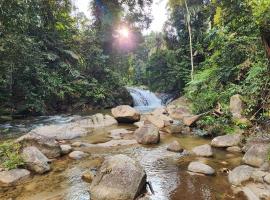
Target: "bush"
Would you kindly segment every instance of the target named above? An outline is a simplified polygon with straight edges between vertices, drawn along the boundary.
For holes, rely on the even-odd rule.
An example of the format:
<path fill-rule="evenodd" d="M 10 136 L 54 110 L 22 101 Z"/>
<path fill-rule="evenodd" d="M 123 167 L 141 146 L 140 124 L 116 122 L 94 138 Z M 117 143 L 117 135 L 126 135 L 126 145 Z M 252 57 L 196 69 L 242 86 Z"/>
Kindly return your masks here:
<path fill-rule="evenodd" d="M 7 141 L 0 144 L 0 159 L 1 163 L 0 166 L 10 170 L 10 169 L 14 169 L 24 164 L 24 162 L 19 152 L 20 148 L 20 145 L 17 143 Z"/>

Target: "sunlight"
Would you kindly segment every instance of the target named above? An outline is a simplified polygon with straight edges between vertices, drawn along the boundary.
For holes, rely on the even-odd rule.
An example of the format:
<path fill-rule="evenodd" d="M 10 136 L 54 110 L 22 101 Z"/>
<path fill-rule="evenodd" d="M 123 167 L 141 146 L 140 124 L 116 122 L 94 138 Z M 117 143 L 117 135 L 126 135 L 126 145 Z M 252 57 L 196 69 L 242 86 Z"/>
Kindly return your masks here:
<path fill-rule="evenodd" d="M 121 28 L 117 30 L 117 31 L 121 37 L 126 38 L 128 38 L 130 33 L 129 29 L 126 27 L 121 27 Z"/>

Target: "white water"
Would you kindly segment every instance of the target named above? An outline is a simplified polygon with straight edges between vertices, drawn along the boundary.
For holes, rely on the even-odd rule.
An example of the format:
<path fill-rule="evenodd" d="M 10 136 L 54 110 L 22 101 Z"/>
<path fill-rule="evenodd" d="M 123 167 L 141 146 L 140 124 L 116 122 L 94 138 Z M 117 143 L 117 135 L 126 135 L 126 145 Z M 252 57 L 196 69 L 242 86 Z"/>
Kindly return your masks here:
<path fill-rule="evenodd" d="M 148 90 L 145 90 L 137 88 L 127 88 L 129 91 L 133 99 L 134 104 L 134 108 L 142 112 L 146 112 L 151 111 L 158 107 L 161 107 L 162 105 L 162 101 L 152 92 Z"/>

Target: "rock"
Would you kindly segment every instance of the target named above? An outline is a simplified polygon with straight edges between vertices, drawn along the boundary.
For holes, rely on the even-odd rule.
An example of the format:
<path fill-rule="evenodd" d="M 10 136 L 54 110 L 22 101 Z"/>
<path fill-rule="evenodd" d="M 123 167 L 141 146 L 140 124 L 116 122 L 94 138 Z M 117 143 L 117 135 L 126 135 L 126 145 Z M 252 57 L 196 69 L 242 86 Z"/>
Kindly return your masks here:
<path fill-rule="evenodd" d="M 231 184 L 236 186 L 241 185 L 242 182 L 247 181 L 251 178 L 252 173 L 254 172 L 254 168 L 247 165 L 242 165 L 235 168 L 230 172 L 229 173 L 228 179 Z"/>
<path fill-rule="evenodd" d="M 174 140 L 176 141 L 174 141 L 168 145 L 167 150 L 170 151 L 175 152 L 179 152 L 179 153 L 183 152 L 184 149 L 182 148 L 178 141 Z"/>
<path fill-rule="evenodd" d="M 152 124 L 145 124 L 145 125 L 139 128 L 134 132 L 136 139 L 139 144 L 155 144 L 159 143 L 160 139 L 160 135 L 159 130 L 157 127 Z"/>
<path fill-rule="evenodd" d="M 227 135 L 215 137 L 211 142 L 211 145 L 215 147 L 227 147 L 236 146 L 240 143 L 241 139 L 241 135 L 239 134 L 230 134 L 232 135 Z"/>
<path fill-rule="evenodd" d="M 254 170 L 251 176 L 252 179 L 256 182 L 264 183 L 265 182 L 264 178 L 268 175 L 270 175 L 270 173 L 264 171 L 258 170 Z"/>
<path fill-rule="evenodd" d="M 230 99 L 230 111 L 232 114 L 233 118 L 237 118 L 238 119 L 242 118 L 242 114 L 244 107 L 244 106 L 241 95 L 237 94 L 235 95 L 233 95 Z"/>
<path fill-rule="evenodd" d="M 269 200 L 270 198 L 270 186 L 266 185 L 267 184 L 253 183 L 249 183 L 247 184 L 241 188 L 241 189 L 247 198 L 249 200 Z"/>
<path fill-rule="evenodd" d="M 92 182 L 94 178 L 94 174 L 92 172 L 88 170 L 89 171 L 85 171 L 82 175 L 82 179 L 86 182 L 91 183 Z"/>
<path fill-rule="evenodd" d="M 232 146 L 225 149 L 229 152 L 235 153 L 239 153 L 242 152 L 242 149 L 238 146 Z"/>
<path fill-rule="evenodd" d="M 81 151 L 74 151 L 70 153 L 69 156 L 71 159 L 79 160 L 87 156 L 88 154 Z"/>
<path fill-rule="evenodd" d="M 195 147 L 192 149 L 193 153 L 195 153 L 196 156 L 210 157 L 213 156 L 213 152 L 211 146 L 207 144 L 203 145 Z"/>
<path fill-rule="evenodd" d="M 263 181 L 269 184 L 270 184 L 270 173 L 266 173 L 268 174 L 263 178 L 265 180 Z"/>
<path fill-rule="evenodd" d="M 113 140 L 103 143 L 94 144 L 90 144 L 84 143 L 83 146 L 88 147 L 103 147 L 107 148 L 112 147 L 122 146 L 126 146 L 138 144 L 136 140 L 134 139 L 128 140 L 130 139 L 122 139 L 118 140 Z"/>
<path fill-rule="evenodd" d="M 114 199 L 121 200 L 133 200 L 141 194 L 145 190 L 146 184 L 146 174 L 144 170 L 140 164 L 136 161 L 125 155 L 117 155 L 110 157 L 106 158 L 97 174 L 92 183 L 90 188 L 91 196 L 92 200 L 110 200 Z"/>
<path fill-rule="evenodd" d="M 183 124 L 179 121 L 173 120 L 172 123 L 170 123 L 163 128 L 162 127 L 162 131 L 172 134 L 180 133 L 182 132 L 184 128 Z"/>
<path fill-rule="evenodd" d="M 26 165 L 29 170 L 39 174 L 42 174 L 46 172 L 50 171 L 51 168 L 50 167 L 48 158 L 38 149 L 37 148 L 32 146 L 33 147 L 27 147 L 23 149 L 22 156 L 24 161 Z"/>
<path fill-rule="evenodd" d="M 60 156 L 61 154 L 61 150 L 60 146 L 55 139 L 47 137 L 33 133 L 29 133 L 23 136 L 22 136 L 16 140 L 21 146 L 23 148 L 31 146 L 34 146 L 38 148 L 46 157 L 51 158 L 55 158 Z"/>
<path fill-rule="evenodd" d="M 161 128 L 165 127 L 165 126 L 170 124 L 173 120 L 169 117 L 165 115 L 161 114 L 153 114 L 153 113 L 149 115 L 146 115 L 146 119 L 144 120 L 146 120 L 153 124 L 159 128 L 161 129 Z"/>
<path fill-rule="evenodd" d="M 188 171 L 201 174 L 209 175 L 213 175 L 215 172 L 215 170 L 211 167 L 205 164 L 200 162 L 194 161 L 195 162 L 191 162 L 188 166 Z"/>
<path fill-rule="evenodd" d="M 64 155 L 68 154 L 72 151 L 72 147 L 70 145 L 64 144 L 62 145 L 60 145 L 62 155 L 63 154 Z"/>
<path fill-rule="evenodd" d="M 197 121 L 201 118 L 202 115 L 190 115 L 192 116 L 187 116 L 183 117 L 183 123 L 187 126 L 191 126 Z"/>
<path fill-rule="evenodd" d="M 270 145 L 270 138 L 268 137 L 259 136 L 255 137 L 252 137 L 248 138 L 246 143 L 245 144 L 242 149 L 245 152 L 247 152 L 249 148 L 256 144 L 259 144 Z"/>
<path fill-rule="evenodd" d="M 136 122 L 140 120 L 140 116 L 139 112 L 135 109 L 127 105 L 121 105 L 116 107 L 111 110 L 112 114 L 116 119 L 118 122 L 131 123 Z"/>
<path fill-rule="evenodd" d="M 144 121 L 138 121 L 140 122 L 135 122 L 134 125 L 138 128 L 142 127 L 144 125 Z"/>
<path fill-rule="evenodd" d="M 110 131 L 109 130 L 110 137 L 112 137 L 114 139 L 121 139 L 126 135 L 133 133 L 133 131 L 129 131 L 126 129 L 115 129 Z"/>
<path fill-rule="evenodd" d="M 167 111 L 166 107 L 159 107 L 161 108 L 157 108 L 151 113 L 154 115 L 168 115 L 168 111 Z"/>
<path fill-rule="evenodd" d="M 72 139 L 83 136 L 87 135 L 91 129 L 103 128 L 104 127 L 115 125 L 117 124 L 117 121 L 112 117 L 108 115 L 104 115 L 99 113 L 96 114 L 91 116 L 80 118 L 75 121 L 71 123 L 65 124 L 58 124 L 48 125 L 36 128 L 31 131 L 31 133 L 33 133 L 44 136 L 54 138 L 60 140 L 65 140 Z"/>
<path fill-rule="evenodd" d="M 12 169 L 14 170 L 4 171 L 0 172 L 0 185 L 1 187 L 14 186 L 18 184 L 19 182 L 23 181 L 29 177 L 30 173 L 28 170 L 24 169 Z"/>
<path fill-rule="evenodd" d="M 190 103 L 188 101 L 185 97 L 181 97 L 173 101 L 167 106 L 167 110 L 169 114 L 169 116 L 173 118 L 173 119 L 182 120 L 186 116 L 191 116 L 192 114 L 190 107 Z"/>
<path fill-rule="evenodd" d="M 270 148 L 269 145 L 261 144 L 256 144 L 249 148 L 248 150 L 245 154 L 243 158 L 243 162 L 249 165 L 256 166 L 254 167 L 259 167 L 267 160 L 267 156 Z"/>
<path fill-rule="evenodd" d="M 74 142 L 70 145 L 73 147 L 81 147 L 82 146 L 82 142 L 78 141 Z"/>

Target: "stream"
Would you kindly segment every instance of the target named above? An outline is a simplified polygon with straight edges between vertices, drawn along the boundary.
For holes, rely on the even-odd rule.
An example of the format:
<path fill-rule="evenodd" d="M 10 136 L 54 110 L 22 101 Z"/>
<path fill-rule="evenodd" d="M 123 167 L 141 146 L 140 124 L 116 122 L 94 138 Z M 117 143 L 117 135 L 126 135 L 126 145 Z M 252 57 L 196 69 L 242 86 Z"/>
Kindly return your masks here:
<path fill-rule="evenodd" d="M 91 156 L 81 160 L 75 161 L 68 158 L 68 156 L 64 156 L 52 162 L 52 171 L 43 175 L 34 175 L 23 184 L 14 187 L 0 188 L 0 200 L 7 200 L 90 200 L 89 190 L 90 184 L 83 181 L 81 178 L 82 173 L 89 169 L 96 170 L 103 160 L 104 156 L 119 154 L 125 154 L 139 161 L 146 171 L 147 179 L 152 185 L 155 194 L 148 191 L 150 200 L 178 200 L 182 199 L 189 200 L 236 199 L 244 199 L 243 197 L 234 195 L 227 180 L 227 176 L 218 169 L 227 168 L 231 169 L 241 163 L 241 155 L 237 154 L 232 154 L 219 149 L 214 149 L 214 157 L 210 158 L 200 158 L 178 153 L 170 152 L 166 150 L 169 143 L 176 140 L 187 150 L 191 150 L 193 147 L 209 143 L 211 140 L 196 136 L 191 136 L 161 134 L 161 142 L 156 145 L 145 146 L 136 144 L 136 145 L 113 147 L 108 148 L 104 147 L 93 148 L 89 147 L 80 147 L 77 149 L 91 154 Z M 75 119 L 79 115 L 61 115 L 54 116 L 34 118 L 27 120 L 22 120 L 0 125 L 0 129 L 6 130 L 8 137 L 16 137 L 38 126 L 42 126 L 46 124 L 64 123 L 68 123 Z M 156 108 L 162 106 L 161 100 L 152 92 L 134 88 L 129 90 L 134 100 L 134 107 L 143 113 L 151 111 Z M 70 143 L 77 141 L 96 144 L 106 142 L 111 140 L 107 131 L 119 128 L 124 128 L 130 130 L 134 130 L 137 128 L 132 124 L 119 124 L 119 125 L 107 128 L 98 129 L 84 137 L 73 139 Z M 208 176 L 192 175 L 187 172 L 187 167 L 190 161 L 201 160 L 216 169 L 217 173 L 215 176 Z M 110 111 L 101 111 L 107 113 Z"/>

